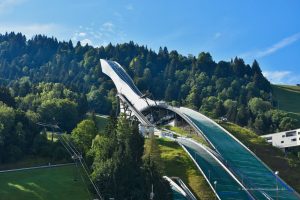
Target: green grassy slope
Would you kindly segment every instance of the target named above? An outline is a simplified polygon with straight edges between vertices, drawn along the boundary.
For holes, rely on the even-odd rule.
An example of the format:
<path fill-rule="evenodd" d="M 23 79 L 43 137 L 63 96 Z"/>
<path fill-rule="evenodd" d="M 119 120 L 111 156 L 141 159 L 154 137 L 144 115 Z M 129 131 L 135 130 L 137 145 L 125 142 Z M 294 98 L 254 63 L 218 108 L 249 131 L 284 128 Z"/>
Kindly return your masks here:
<path fill-rule="evenodd" d="M 183 129 L 179 127 L 169 126 L 164 126 L 164 128 L 165 128 L 172 131 L 176 133 L 177 136 L 183 136 L 192 138 L 198 142 L 206 146 L 209 146 L 209 144 L 202 138 L 193 133 Z"/>
<path fill-rule="evenodd" d="M 75 166 L 71 166 L 67 166 L 51 168 L 43 169 L 38 169 L 16 172 L 0 173 L 0 200 L 58 200 L 65 199 L 80 200 L 84 200 L 91 199 L 87 191 L 86 187 L 78 176 L 78 181 L 74 181 Z"/>
<path fill-rule="evenodd" d="M 300 180 L 299 182 L 300 172 L 299 168 L 300 166 L 300 160 L 295 156 L 289 154 L 286 158 L 282 151 L 268 143 L 253 132 L 249 130 L 229 122 L 227 123 L 222 123 L 220 124 L 244 144 L 274 171 L 279 171 L 279 176 L 297 191 L 300 192 Z"/>
<path fill-rule="evenodd" d="M 192 160 L 188 156 L 186 152 L 175 142 L 169 140 L 163 139 L 155 139 L 157 144 L 158 148 L 153 147 L 152 151 L 151 156 L 160 167 L 164 175 L 171 177 L 173 176 L 181 178 L 183 181 L 190 189 L 195 195 L 198 199 L 205 200 L 209 200 L 214 199 L 214 195 L 211 189 L 207 183 L 205 179 L 196 167 Z M 150 148 L 150 139 L 145 140 L 145 151 L 148 152 Z"/>
<path fill-rule="evenodd" d="M 277 99 L 278 105 L 278 109 L 283 110 L 288 112 L 299 113 L 300 115 L 300 87 L 298 86 L 277 85 L 276 85 L 272 85 L 274 97 L 276 101 Z"/>
<path fill-rule="evenodd" d="M 96 114 L 95 117 L 96 125 L 99 131 L 103 131 L 107 125 L 109 120 L 106 116 Z M 87 113 L 86 117 L 87 119 L 91 119 L 92 121 L 92 115 L 91 113 Z"/>

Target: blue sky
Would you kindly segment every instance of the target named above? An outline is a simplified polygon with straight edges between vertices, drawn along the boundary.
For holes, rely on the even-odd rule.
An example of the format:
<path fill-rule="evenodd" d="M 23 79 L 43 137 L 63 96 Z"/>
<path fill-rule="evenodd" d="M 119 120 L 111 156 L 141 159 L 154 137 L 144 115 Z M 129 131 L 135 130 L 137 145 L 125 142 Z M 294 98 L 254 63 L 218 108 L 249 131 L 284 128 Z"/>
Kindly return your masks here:
<path fill-rule="evenodd" d="M 120 0 L 47 0 L 0 0 L 0 34 L 9 31 L 23 32 L 29 38 L 38 33 L 56 37 L 61 40 L 68 40 L 79 41 L 96 46 L 105 45 L 112 41 L 113 44 L 127 42 L 131 40 L 141 45 L 145 45 L 156 51 L 161 46 L 167 46 L 169 50 L 175 50 L 185 55 L 191 54 L 196 55 L 203 50 L 211 53 L 215 61 L 228 60 L 237 56 L 241 57 L 248 63 L 252 63 L 253 59 L 257 59 L 265 75 L 272 83 L 300 84 L 300 0 L 274 0 L 270 1 L 264 0 L 230 0 L 226 1 L 218 0 L 195 0 L 191 1 L 185 0 L 134 0 L 130 1 Z"/>

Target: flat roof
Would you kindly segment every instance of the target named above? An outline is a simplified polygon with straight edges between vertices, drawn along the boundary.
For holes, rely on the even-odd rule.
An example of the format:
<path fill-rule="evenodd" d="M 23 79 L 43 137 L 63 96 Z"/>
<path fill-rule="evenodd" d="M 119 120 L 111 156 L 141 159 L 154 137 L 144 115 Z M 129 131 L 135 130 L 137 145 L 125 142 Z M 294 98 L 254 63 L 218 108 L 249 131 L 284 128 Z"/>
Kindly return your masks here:
<path fill-rule="evenodd" d="M 290 132 L 295 132 L 293 131 L 300 132 L 300 128 L 297 129 L 284 131 L 280 132 L 274 133 L 263 135 L 260 136 L 262 137 L 266 137 L 279 134 L 284 134 Z"/>

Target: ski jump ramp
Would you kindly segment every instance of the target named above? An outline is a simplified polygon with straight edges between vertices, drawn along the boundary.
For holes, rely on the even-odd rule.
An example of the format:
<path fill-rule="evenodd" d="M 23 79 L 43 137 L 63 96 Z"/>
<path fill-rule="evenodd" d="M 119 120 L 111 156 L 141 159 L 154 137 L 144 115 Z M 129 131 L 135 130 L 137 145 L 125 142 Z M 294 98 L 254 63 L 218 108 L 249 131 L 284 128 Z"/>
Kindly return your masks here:
<path fill-rule="evenodd" d="M 100 59 L 102 72 L 110 77 L 116 86 L 118 93 L 124 97 L 137 111 L 135 113 L 138 115 L 142 115 L 141 112 L 152 107 L 157 107 L 169 110 L 179 115 L 199 134 L 209 143 L 211 147 L 206 147 L 184 138 L 178 139 L 178 143 L 184 148 L 195 163 L 219 199 L 241 199 L 278 200 L 300 200 L 299 194 L 295 191 L 281 179 L 250 150 L 231 134 L 214 121 L 198 112 L 188 108 L 182 107 L 179 108 L 170 106 L 166 103 L 162 101 L 155 101 L 143 96 L 123 67 L 116 62 Z M 137 116 L 138 119 L 142 119 L 144 116 Z M 143 119 L 140 123 L 145 123 Z"/>

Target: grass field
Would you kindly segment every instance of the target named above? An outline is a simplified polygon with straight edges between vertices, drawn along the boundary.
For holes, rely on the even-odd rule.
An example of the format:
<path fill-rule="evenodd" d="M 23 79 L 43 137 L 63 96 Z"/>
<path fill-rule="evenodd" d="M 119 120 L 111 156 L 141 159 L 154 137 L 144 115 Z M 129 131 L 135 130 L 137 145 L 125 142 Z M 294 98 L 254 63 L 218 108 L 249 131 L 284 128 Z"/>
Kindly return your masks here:
<path fill-rule="evenodd" d="M 77 175 L 78 181 L 74 181 L 74 177 L 76 168 L 73 164 L 72 166 L 67 166 L 51 168 L 28 170 L 24 171 L 14 172 L 0 173 L 0 200 L 84 200 L 91 199 L 88 192 L 86 187 L 80 179 L 81 178 Z"/>
<path fill-rule="evenodd" d="M 184 150 L 176 143 L 172 141 L 164 139 L 159 139 L 155 138 L 156 142 L 157 142 L 158 148 L 153 148 L 153 152 L 154 156 L 152 156 L 158 163 L 164 175 L 166 175 L 170 177 L 175 176 L 181 178 L 186 185 L 188 186 L 198 199 L 205 200 L 210 200 L 214 198 L 214 194 L 204 178 L 196 167 L 192 160 L 188 156 Z M 145 141 L 146 152 L 149 151 L 150 145 L 150 138 Z"/>
<path fill-rule="evenodd" d="M 62 166 L 64 167 L 59 167 L 43 169 L 37 169 L 15 172 L 0 173 L 0 200 L 80 200 L 93 199 L 90 195 L 75 166 Z M 4 164 L 0 165 L 0 170 L 46 165 L 51 161 L 51 158 L 46 158 L 29 156 L 17 162 Z M 103 116 L 97 115 L 95 117 L 97 127 L 101 132 L 105 128 L 109 120 Z M 47 137 L 50 141 L 53 133 L 47 132 Z M 54 135 L 54 142 L 57 142 L 57 135 Z M 91 116 L 87 114 L 87 118 L 91 118 Z M 76 175 L 77 181 L 73 181 Z M 67 162 L 63 160 L 59 163 Z"/>
<path fill-rule="evenodd" d="M 298 113 L 300 118 L 300 87 L 298 86 L 277 85 L 272 85 L 274 97 L 278 103 L 278 109 L 294 113 Z"/>
<path fill-rule="evenodd" d="M 99 131 L 103 131 L 104 130 L 108 123 L 108 118 L 105 116 L 96 114 L 95 117 L 96 125 Z M 88 119 L 92 119 L 92 115 L 89 113 L 88 112 L 87 117 Z"/>
<path fill-rule="evenodd" d="M 247 129 L 241 127 L 232 123 L 220 123 L 226 129 L 244 144 L 249 148 L 264 162 L 274 171 L 280 171 L 279 176 L 297 191 L 300 192 L 300 180 L 299 182 L 300 172 L 299 168 L 300 166 L 300 160 L 296 156 L 292 155 L 285 156 L 283 152 L 279 149 L 274 147 L 270 144 L 269 144 L 263 139 L 258 136 L 253 132 Z"/>
<path fill-rule="evenodd" d="M 296 92 L 300 93 L 300 86 L 288 85 L 275 85 L 282 88 L 286 90 L 293 91 L 291 92 Z"/>
<path fill-rule="evenodd" d="M 192 138 L 198 142 L 206 146 L 210 146 L 209 145 L 205 139 L 202 139 L 204 138 L 198 136 L 194 131 L 188 131 L 183 129 L 179 127 L 173 126 L 164 126 L 164 128 L 168 129 L 176 133 L 177 133 L 178 136 L 183 136 Z"/>

